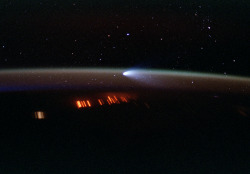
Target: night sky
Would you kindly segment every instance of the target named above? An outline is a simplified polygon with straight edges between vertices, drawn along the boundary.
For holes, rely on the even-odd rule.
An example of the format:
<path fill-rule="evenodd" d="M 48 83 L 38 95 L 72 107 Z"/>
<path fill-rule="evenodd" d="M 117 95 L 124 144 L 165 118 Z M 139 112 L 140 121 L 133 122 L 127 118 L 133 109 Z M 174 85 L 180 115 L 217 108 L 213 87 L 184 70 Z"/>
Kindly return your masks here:
<path fill-rule="evenodd" d="M 82 1 L 62 0 L 44 1 L 24 0 L 20 1 L 14 0 L 0 0 L 0 69 L 10 68 L 49 67 L 77 67 L 154 68 L 206 72 L 250 76 L 250 43 L 250 0 L 187 0 L 183 1 L 165 0 L 86 0 Z"/>

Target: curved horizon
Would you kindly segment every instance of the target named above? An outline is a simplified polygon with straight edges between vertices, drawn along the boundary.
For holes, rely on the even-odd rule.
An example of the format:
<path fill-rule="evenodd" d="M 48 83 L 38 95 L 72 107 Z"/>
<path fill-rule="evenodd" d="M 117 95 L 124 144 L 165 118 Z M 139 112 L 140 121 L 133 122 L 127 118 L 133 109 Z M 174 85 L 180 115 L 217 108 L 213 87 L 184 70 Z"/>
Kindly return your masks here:
<path fill-rule="evenodd" d="M 102 68 L 31 68 L 29 69 L 8 69 L 0 71 L 0 91 L 12 91 L 52 89 L 67 89 L 84 88 L 88 89 L 93 88 L 103 89 L 114 88 L 140 88 L 169 89 L 175 89 L 198 90 L 227 92 L 250 93 L 250 78 L 241 76 L 227 75 L 223 75 L 208 73 L 193 72 L 153 69 L 142 69 Z M 132 72 L 133 76 L 124 76 L 123 72 Z"/>

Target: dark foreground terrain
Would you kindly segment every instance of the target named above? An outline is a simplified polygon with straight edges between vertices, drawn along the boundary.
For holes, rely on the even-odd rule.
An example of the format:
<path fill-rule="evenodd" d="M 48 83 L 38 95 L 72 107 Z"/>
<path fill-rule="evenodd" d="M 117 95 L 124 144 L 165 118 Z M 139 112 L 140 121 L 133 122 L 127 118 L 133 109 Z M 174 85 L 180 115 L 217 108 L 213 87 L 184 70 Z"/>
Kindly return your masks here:
<path fill-rule="evenodd" d="M 0 148 L 0 173 L 7 173 L 136 173 L 249 173 L 250 150 L 250 107 L 249 96 L 239 95 L 218 94 L 202 92 L 168 91 L 158 91 L 147 90 L 133 93 L 124 90 L 121 95 L 135 96 L 131 98 L 127 97 L 127 103 L 119 98 L 120 93 L 109 91 L 109 95 L 117 95 L 119 102 L 111 104 L 105 101 L 103 105 L 91 102 L 91 107 L 82 107 L 78 108 L 76 102 L 85 97 L 93 100 L 101 96 L 105 98 L 106 93 L 88 93 L 80 91 L 16 92 L 2 93 L 0 101 L 0 133 L 1 137 Z"/>

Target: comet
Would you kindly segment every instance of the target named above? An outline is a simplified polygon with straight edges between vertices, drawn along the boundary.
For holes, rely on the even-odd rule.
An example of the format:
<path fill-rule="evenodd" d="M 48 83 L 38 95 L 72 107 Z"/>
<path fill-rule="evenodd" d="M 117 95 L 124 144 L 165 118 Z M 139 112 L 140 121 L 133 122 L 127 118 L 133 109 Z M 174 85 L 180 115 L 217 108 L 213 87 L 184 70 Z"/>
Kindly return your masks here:
<path fill-rule="evenodd" d="M 133 71 L 126 71 L 122 73 L 124 74 L 122 75 L 127 76 L 131 76 L 136 73 Z"/>

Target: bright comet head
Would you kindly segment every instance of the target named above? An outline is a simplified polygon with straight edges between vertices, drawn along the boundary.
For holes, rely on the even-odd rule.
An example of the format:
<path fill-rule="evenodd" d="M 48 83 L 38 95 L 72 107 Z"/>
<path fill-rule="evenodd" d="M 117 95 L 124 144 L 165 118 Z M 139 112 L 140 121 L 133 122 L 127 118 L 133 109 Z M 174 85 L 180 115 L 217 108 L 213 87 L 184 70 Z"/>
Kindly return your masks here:
<path fill-rule="evenodd" d="M 123 75 L 129 77 L 135 77 L 140 76 L 140 71 L 136 70 L 130 70 L 123 72 Z"/>
<path fill-rule="evenodd" d="M 123 72 L 124 77 L 125 76 L 129 76 L 132 75 L 132 71 L 127 71 Z"/>

